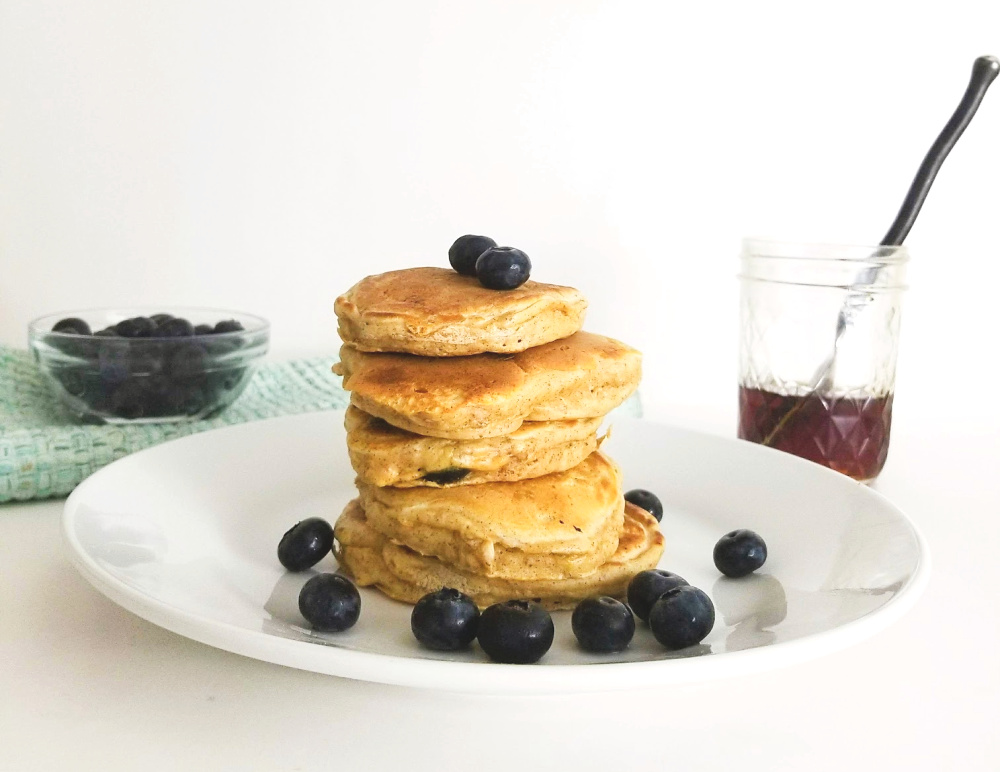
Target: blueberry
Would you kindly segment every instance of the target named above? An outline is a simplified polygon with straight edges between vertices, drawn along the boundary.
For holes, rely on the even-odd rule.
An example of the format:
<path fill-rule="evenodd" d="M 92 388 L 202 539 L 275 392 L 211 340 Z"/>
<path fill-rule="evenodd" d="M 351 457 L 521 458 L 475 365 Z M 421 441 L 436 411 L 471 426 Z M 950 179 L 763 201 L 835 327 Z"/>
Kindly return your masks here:
<path fill-rule="evenodd" d="M 94 336 L 105 337 L 118 337 L 118 334 L 114 327 L 108 327 L 94 333 Z"/>
<path fill-rule="evenodd" d="M 537 602 L 522 600 L 511 600 L 490 606 L 481 614 L 477 636 L 480 646 L 491 659 L 497 662 L 515 664 L 527 664 L 536 662 L 548 651 L 554 639 L 554 624 L 548 612 Z"/>
<path fill-rule="evenodd" d="M 688 585 L 675 588 L 663 595 L 654 603 L 649 615 L 649 624 L 655 638 L 668 649 L 682 649 L 699 643 L 711 632 L 715 621 L 715 608 L 708 595 L 698 588 Z"/>
<path fill-rule="evenodd" d="M 84 392 L 80 397 L 84 404 L 92 411 L 102 413 L 107 411 L 115 387 L 102 379 L 98 373 L 87 373 L 84 386 Z"/>
<path fill-rule="evenodd" d="M 572 615 L 572 630 L 582 648 L 590 652 L 603 653 L 619 652 L 625 649 L 632 640 L 635 630 L 635 621 L 631 610 L 626 605 L 615 599 L 607 596 L 585 599 L 576 606 Z"/>
<path fill-rule="evenodd" d="M 634 489 L 627 492 L 623 498 L 627 501 L 650 513 L 658 521 L 662 521 L 663 509 L 662 504 L 658 497 L 650 491 L 643 489 Z"/>
<path fill-rule="evenodd" d="M 180 343 L 171 345 L 178 346 L 168 358 L 166 368 L 170 375 L 175 380 L 190 379 L 204 375 L 208 354 L 202 346 L 195 344 Z"/>
<path fill-rule="evenodd" d="M 315 630 L 322 632 L 340 632 L 353 626 L 360 616 L 361 600 L 358 590 L 350 580 L 338 574 L 325 573 L 314 576 L 305 583 L 300 592 L 298 602 L 300 612 Z"/>
<path fill-rule="evenodd" d="M 174 316 L 170 314 L 166 313 L 160 313 L 149 316 L 150 320 L 157 326 L 161 325 L 165 322 L 169 320 L 174 318 Z"/>
<path fill-rule="evenodd" d="M 128 379 L 119 385 L 112 394 L 110 402 L 110 410 L 114 416 L 126 419 L 137 419 L 145 416 L 147 408 L 147 396 L 139 379 Z"/>
<path fill-rule="evenodd" d="M 277 555 L 280 563 L 288 570 L 297 572 L 312 567 L 331 551 L 333 543 L 333 530 L 329 523 L 321 518 L 311 517 L 298 522 L 283 535 L 277 549 Z"/>
<path fill-rule="evenodd" d="M 648 620 L 650 610 L 657 599 L 665 593 L 678 587 L 688 585 L 687 581 L 676 574 L 660 569 L 651 569 L 636 574 L 630 582 L 627 592 L 628 602 L 636 616 L 643 620 Z"/>
<path fill-rule="evenodd" d="M 715 546 L 713 553 L 713 559 L 718 570 L 727 576 L 735 578 L 746 576 L 762 566 L 765 562 L 767 557 L 767 548 L 763 539 L 756 532 L 746 529 L 738 529 L 728 533 L 719 540 Z"/>
<path fill-rule="evenodd" d="M 119 336 L 127 338 L 139 338 L 151 336 L 155 328 L 155 323 L 148 318 L 144 317 L 135 317 L 121 321 L 114 326 L 115 331 Z"/>
<path fill-rule="evenodd" d="M 428 648 L 440 651 L 454 651 L 466 648 L 476 637 L 480 613 L 477 606 L 470 597 L 453 588 L 444 588 L 421 597 L 411 612 L 411 630 L 419 642 Z"/>
<path fill-rule="evenodd" d="M 448 255 L 451 266 L 460 274 L 470 276 L 477 276 L 476 265 L 478 259 L 486 250 L 497 246 L 496 242 L 489 237 L 473 235 L 464 235 L 455 241 L 449 250 Z"/>
<path fill-rule="evenodd" d="M 140 343 L 135 343 L 130 345 L 125 349 L 129 374 L 134 375 L 147 375 L 159 373 L 164 369 L 164 356 L 162 347 L 152 341 L 144 341 Z"/>
<path fill-rule="evenodd" d="M 155 331 L 155 336 L 168 338 L 189 337 L 195 334 L 193 325 L 188 320 L 181 318 L 171 318 L 157 324 Z"/>
<path fill-rule="evenodd" d="M 230 368 L 206 373 L 206 385 L 210 398 L 214 401 L 223 398 L 228 399 L 228 395 L 241 384 L 247 373 L 247 368 Z"/>
<path fill-rule="evenodd" d="M 142 378 L 142 385 L 147 399 L 145 415 L 149 417 L 162 417 L 171 415 L 175 412 L 168 405 L 168 398 L 174 386 L 166 375 L 162 373 L 153 373 Z"/>
<path fill-rule="evenodd" d="M 527 255 L 520 250 L 510 247 L 492 247 L 484 252 L 476 262 L 476 274 L 484 287 L 496 290 L 512 290 L 522 285 L 528 280 L 531 269 L 531 264 Z"/>
<path fill-rule="evenodd" d="M 173 382 L 163 399 L 163 403 L 169 415 L 179 415 L 194 416 L 201 412 L 207 405 L 207 398 L 203 389 L 199 386 L 186 383 L 177 384 Z"/>
<path fill-rule="evenodd" d="M 470 474 L 471 469 L 465 468 L 454 467 L 434 472 L 429 472 L 423 475 L 421 479 L 439 485 L 450 485 L 460 481 Z"/>
<path fill-rule="evenodd" d="M 91 329 L 87 322 L 78 318 L 64 318 L 56 323 L 53 327 L 51 332 L 81 335 L 91 335 Z"/>
<path fill-rule="evenodd" d="M 124 341 L 119 339 L 101 343 L 98 353 L 98 370 L 101 380 L 107 384 L 115 384 L 125 380 L 130 371 L 130 360 L 128 344 Z"/>
<path fill-rule="evenodd" d="M 243 325 L 238 321 L 234 320 L 224 320 L 217 323 L 212 331 L 217 334 L 236 332 L 243 331 L 244 329 Z"/>
<path fill-rule="evenodd" d="M 80 398 L 84 396 L 86 392 L 86 370 L 78 368 L 61 368 L 53 371 L 53 375 L 67 393 L 72 396 Z"/>
<path fill-rule="evenodd" d="M 194 335 L 203 335 L 212 334 L 214 331 L 214 326 L 207 324 L 199 324 L 194 326 Z"/>

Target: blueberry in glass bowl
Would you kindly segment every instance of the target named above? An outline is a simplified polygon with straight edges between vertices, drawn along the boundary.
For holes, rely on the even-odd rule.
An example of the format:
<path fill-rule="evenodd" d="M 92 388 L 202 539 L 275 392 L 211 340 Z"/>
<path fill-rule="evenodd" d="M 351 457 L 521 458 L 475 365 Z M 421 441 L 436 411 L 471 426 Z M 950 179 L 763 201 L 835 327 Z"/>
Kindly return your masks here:
<path fill-rule="evenodd" d="M 28 330 L 29 346 L 55 397 L 73 414 L 86 420 L 108 423 L 142 422 L 153 423 L 189 421 L 214 417 L 231 404 L 244 390 L 260 360 L 268 351 L 270 327 L 268 321 L 253 315 L 222 310 L 185 308 L 149 309 L 138 308 L 74 311 L 48 315 L 30 322 Z"/>

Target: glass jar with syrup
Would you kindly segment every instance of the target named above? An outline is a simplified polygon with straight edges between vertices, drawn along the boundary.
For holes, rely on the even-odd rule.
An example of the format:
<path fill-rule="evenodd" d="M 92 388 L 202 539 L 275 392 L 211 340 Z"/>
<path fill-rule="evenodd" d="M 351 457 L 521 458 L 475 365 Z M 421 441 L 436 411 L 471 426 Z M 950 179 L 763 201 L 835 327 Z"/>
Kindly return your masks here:
<path fill-rule="evenodd" d="M 741 274 L 741 331 L 739 361 L 739 437 L 804 457 L 859 480 L 870 481 L 878 475 L 886 461 L 889 445 L 902 298 L 908 254 L 903 246 L 857 246 L 785 243 L 748 239 L 743 242 Z"/>

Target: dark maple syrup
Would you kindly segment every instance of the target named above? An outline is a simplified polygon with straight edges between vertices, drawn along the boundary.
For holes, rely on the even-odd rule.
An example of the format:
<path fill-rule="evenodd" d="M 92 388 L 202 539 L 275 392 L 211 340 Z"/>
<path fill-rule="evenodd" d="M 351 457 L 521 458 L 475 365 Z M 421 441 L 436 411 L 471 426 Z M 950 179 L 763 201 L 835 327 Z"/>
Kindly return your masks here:
<path fill-rule="evenodd" d="M 859 480 L 872 480 L 882 469 L 888 453 L 893 399 L 892 394 L 875 397 L 810 395 L 792 396 L 741 386 L 739 390 L 739 437 L 782 450 L 823 465 Z"/>

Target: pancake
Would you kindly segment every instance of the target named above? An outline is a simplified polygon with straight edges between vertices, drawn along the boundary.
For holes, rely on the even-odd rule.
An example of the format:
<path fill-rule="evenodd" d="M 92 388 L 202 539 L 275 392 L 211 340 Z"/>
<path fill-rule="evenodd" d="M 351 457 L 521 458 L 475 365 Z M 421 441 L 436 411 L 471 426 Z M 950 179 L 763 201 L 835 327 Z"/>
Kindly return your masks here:
<path fill-rule="evenodd" d="M 513 353 L 569 336 L 581 329 L 587 304 L 582 295 L 572 288 L 529 281 L 514 290 L 498 291 L 485 288 L 475 279 L 445 268 L 419 267 L 366 277 L 336 300 L 334 309 L 339 321 L 339 333 L 343 341 L 363 351 L 407 353 L 435 357 L 463 356 L 488 352 Z"/>
<path fill-rule="evenodd" d="M 611 557 L 617 548 L 624 508 L 619 468 L 599 450 L 572 469 L 537 478 L 507 483 L 488 483 L 439 489 L 423 487 L 403 488 L 376 487 L 359 481 L 360 502 L 370 526 L 381 534 L 424 555 L 437 557 L 457 567 L 486 576 L 516 579 L 542 578 L 549 579 L 588 573 Z"/>
<path fill-rule="evenodd" d="M 391 598 L 412 604 L 428 593 L 444 587 L 452 587 L 470 595 L 481 608 L 510 599 L 530 599 L 538 601 L 551 610 L 571 608 L 585 598 L 604 595 L 625 599 L 628 584 L 635 573 L 656 567 L 663 551 L 665 541 L 655 518 L 632 504 L 626 503 L 623 530 L 617 550 L 609 560 L 584 576 L 559 580 L 533 580 L 523 581 L 488 578 L 450 566 L 437 559 L 421 555 L 386 538 L 370 526 L 358 501 L 354 500 L 347 507 L 337 523 L 334 551 L 341 568 L 361 586 L 375 586 Z"/>
<path fill-rule="evenodd" d="M 593 418 L 524 423 L 510 435 L 472 440 L 454 440 L 422 436 L 397 428 L 350 405 L 346 414 L 347 444 L 352 466 L 362 481 L 375 486 L 411 487 L 415 486 L 446 487 L 493 482 L 507 482 L 537 477 L 571 468 L 581 462 L 598 447 L 601 441 L 596 435 L 603 418 Z"/>
<path fill-rule="evenodd" d="M 581 331 L 567 338 L 511 355 L 482 354 L 465 357 L 437 358 L 385 353 L 364 353 L 351 346 L 341 347 L 341 360 L 333 371 L 344 376 L 343 387 L 351 392 L 351 404 L 397 427 L 419 434 L 450 439 L 475 439 L 513 434 L 524 421 L 548 421 L 599 417 L 621 404 L 636 388 L 641 376 L 641 354 L 617 340 Z"/>

